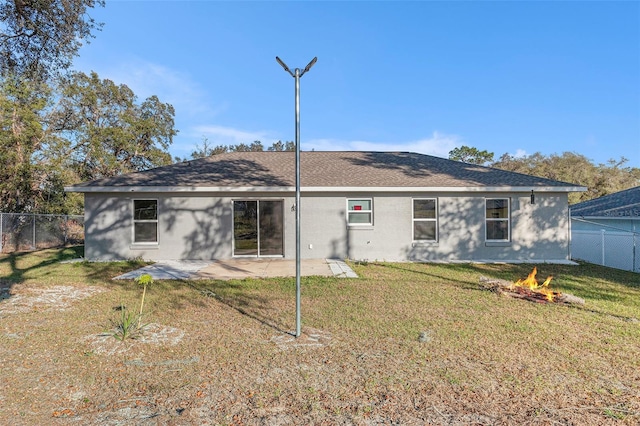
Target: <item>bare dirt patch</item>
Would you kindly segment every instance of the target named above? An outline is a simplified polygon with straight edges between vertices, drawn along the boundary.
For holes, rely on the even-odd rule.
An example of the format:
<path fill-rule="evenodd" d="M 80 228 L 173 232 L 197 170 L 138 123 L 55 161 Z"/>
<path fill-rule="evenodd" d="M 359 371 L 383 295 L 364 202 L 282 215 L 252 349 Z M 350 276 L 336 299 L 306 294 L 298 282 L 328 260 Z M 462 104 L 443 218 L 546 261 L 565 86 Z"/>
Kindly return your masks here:
<path fill-rule="evenodd" d="M 284 334 L 272 337 L 271 341 L 276 344 L 279 348 L 284 350 L 298 348 L 319 348 L 327 346 L 331 343 L 332 336 L 330 332 L 315 329 L 313 328 L 308 328 L 297 338 L 291 334 Z"/>
<path fill-rule="evenodd" d="M 177 345 L 183 338 L 185 334 L 183 330 L 172 327 L 154 323 L 151 323 L 145 326 L 142 336 L 137 339 L 131 339 L 123 341 L 118 340 L 113 336 L 113 332 L 108 332 L 87 336 L 82 340 L 89 344 L 95 354 L 108 355 L 123 354 L 129 351 L 133 347 L 139 345 Z"/>
<path fill-rule="evenodd" d="M 9 314 L 22 313 L 37 310 L 57 310 L 61 311 L 69 308 L 73 302 L 81 300 L 106 291 L 105 288 L 95 286 L 91 287 L 81 287 L 61 285 L 57 286 L 44 288 L 22 288 L 14 289 L 11 293 L 5 291 L 4 301 L 0 305 L 0 314 Z"/>

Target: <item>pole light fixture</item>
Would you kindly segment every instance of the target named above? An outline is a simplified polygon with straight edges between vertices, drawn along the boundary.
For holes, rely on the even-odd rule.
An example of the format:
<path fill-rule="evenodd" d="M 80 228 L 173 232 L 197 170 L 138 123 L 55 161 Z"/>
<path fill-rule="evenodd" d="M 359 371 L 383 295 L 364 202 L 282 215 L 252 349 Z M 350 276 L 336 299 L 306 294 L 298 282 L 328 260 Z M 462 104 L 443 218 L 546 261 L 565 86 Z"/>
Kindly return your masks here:
<path fill-rule="evenodd" d="M 297 68 L 292 72 L 286 64 L 276 55 L 276 60 L 283 68 L 287 72 L 295 79 L 295 155 L 296 193 L 295 197 L 296 227 L 296 326 L 295 337 L 298 338 L 301 334 L 301 304 L 300 300 L 301 296 L 300 282 L 301 270 L 301 263 L 300 219 L 301 215 L 300 192 L 300 104 L 299 106 L 300 79 L 304 74 L 310 70 L 317 61 L 317 57 L 314 57 L 303 70 Z"/>
<path fill-rule="evenodd" d="M 293 74 L 286 64 L 277 56 L 276 57 L 276 61 L 283 67 L 285 71 L 289 73 L 293 76 Z"/>

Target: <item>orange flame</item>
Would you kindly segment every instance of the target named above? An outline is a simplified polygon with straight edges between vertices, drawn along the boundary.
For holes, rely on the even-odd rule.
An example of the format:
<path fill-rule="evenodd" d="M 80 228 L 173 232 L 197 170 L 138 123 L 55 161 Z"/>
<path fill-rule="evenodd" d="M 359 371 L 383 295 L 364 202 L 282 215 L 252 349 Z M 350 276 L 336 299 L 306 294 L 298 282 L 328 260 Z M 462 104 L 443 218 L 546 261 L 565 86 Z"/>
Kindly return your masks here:
<path fill-rule="evenodd" d="M 541 284 L 539 284 L 535 277 L 537 273 L 537 269 L 535 266 L 532 271 L 524 281 L 520 279 L 509 287 L 514 290 L 517 287 L 525 288 L 538 293 L 544 295 L 548 301 L 554 301 L 554 292 L 548 288 L 549 284 L 554 277 L 550 276 Z"/>

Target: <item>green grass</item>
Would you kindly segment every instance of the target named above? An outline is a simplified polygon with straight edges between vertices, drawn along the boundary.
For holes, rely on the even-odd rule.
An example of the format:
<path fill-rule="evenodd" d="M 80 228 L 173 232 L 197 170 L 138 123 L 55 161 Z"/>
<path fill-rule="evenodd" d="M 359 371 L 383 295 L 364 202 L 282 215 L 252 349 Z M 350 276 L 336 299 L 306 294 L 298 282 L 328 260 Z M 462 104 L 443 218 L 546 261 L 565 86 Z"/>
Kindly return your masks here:
<path fill-rule="evenodd" d="M 543 329 L 557 315 L 561 321 L 567 314 L 588 322 L 604 318 L 631 321 L 640 318 L 640 278 L 637 274 L 586 264 L 578 266 L 552 265 L 539 265 L 538 278 L 554 275 L 551 286 L 555 291 L 570 293 L 586 300 L 585 306 L 545 305 L 517 302 L 510 299 L 501 300 L 492 293 L 483 291 L 478 284 L 479 276 L 486 276 L 514 281 L 527 276 L 533 267 L 526 265 L 510 265 L 458 264 L 454 265 L 371 263 L 365 266 L 351 265 L 362 279 L 354 280 L 317 277 L 302 277 L 302 289 L 307 321 L 321 326 L 343 329 L 364 334 L 377 333 L 381 336 L 401 335 L 408 337 L 421 328 L 436 321 L 456 322 L 461 321 L 479 328 L 504 322 L 505 331 L 530 331 Z M 263 305 L 293 298 L 295 289 L 289 279 L 197 282 L 197 287 L 212 292 L 235 306 L 254 309 L 257 313 Z M 537 321 L 536 314 L 547 317 L 545 321 Z M 505 314 L 503 319 L 495 316 L 497 310 Z M 528 319 L 532 322 L 525 324 L 524 319 Z"/>
<path fill-rule="evenodd" d="M 435 264 L 385 263 L 351 264 L 360 279 L 302 277 L 302 311 L 303 333 L 316 329 L 331 333 L 331 345 L 315 349 L 279 349 L 270 339 L 295 329 L 295 280 L 291 278 L 252 279 L 229 281 L 157 281 L 146 290 L 147 321 L 170 326 L 185 332 L 180 343 L 154 345 L 129 342 L 126 352 L 105 356 L 86 343 L 86 335 L 103 332 L 114 316 L 114 306 L 137 307 L 142 289 L 132 281 L 112 281 L 111 277 L 143 265 L 139 262 L 91 263 L 59 263 L 82 253 L 80 247 L 23 254 L 0 256 L 0 281 L 14 293 L 49 286 L 97 286 L 108 290 L 77 302 L 63 312 L 43 308 L 21 313 L 0 315 L 0 358 L 5 361 L 0 371 L 0 393 L 6 410 L 0 414 L 0 424 L 23 412 L 28 423 L 46 422 L 54 410 L 69 409 L 79 422 L 133 422 L 152 417 L 162 423 L 200 423 L 204 418 L 217 424 L 273 422 L 307 424 L 311 423 L 490 424 L 638 424 L 640 411 L 640 275 L 592 265 L 537 265 L 539 280 L 554 275 L 550 288 L 586 299 L 584 306 L 532 303 L 482 290 L 478 283 L 481 275 L 513 281 L 527 276 L 533 265 Z M 49 387 L 77 397 L 54 397 Z M 25 406 L 25 398 L 38 402 L 35 407 Z M 429 335 L 427 342 L 419 342 L 420 332 Z"/>
<path fill-rule="evenodd" d="M 84 261 L 71 263 L 62 263 L 66 261 L 83 258 L 84 254 L 84 246 L 74 246 L 61 249 L 53 249 L 30 252 L 22 252 L 7 254 L 0 254 L 0 283 L 11 284 L 35 282 L 42 284 L 63 284 L 71 282 L 83 282 L 89 284 L 99 283 L 130 270 L 140 267 L 150 263 L 137 260 L 118 262 L 88 262 Z"/>

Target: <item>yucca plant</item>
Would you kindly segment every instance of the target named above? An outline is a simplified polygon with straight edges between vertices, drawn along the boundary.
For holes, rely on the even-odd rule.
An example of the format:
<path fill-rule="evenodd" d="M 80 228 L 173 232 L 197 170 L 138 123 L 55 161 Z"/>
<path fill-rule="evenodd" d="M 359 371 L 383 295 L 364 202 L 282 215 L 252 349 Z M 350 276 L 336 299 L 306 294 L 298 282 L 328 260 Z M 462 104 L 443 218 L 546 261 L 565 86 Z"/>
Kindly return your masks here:
<path fill-rule="evenodd" d="M 135 339 L 141 336 L 144 328 L 147 324 L 142 323 L 144 304 L 147 286 L 153 283 L 152 275 L 144 274 L 135 279 L 136 283 L 143 286 L 143 291 L 141 300 L 139 313 L 130 312 L 125 306 L 120 309 L 121 313 L 119 318 L 114 321 L 115 329 L 113 336 L 117 339 L 121 341 L 128 339 Z"/>
<path fill-rule="evenodd" d="M 112 334 L 115 339 L 122 341 L 129 339 L 135 339 L 141 336 L 143 329 L 146 325 L 142 323 L 142 319 L 141 315 L 130 311 L 125 308 L 121 309 L 120 317 L 114 321 L 115 330 Z"/>

